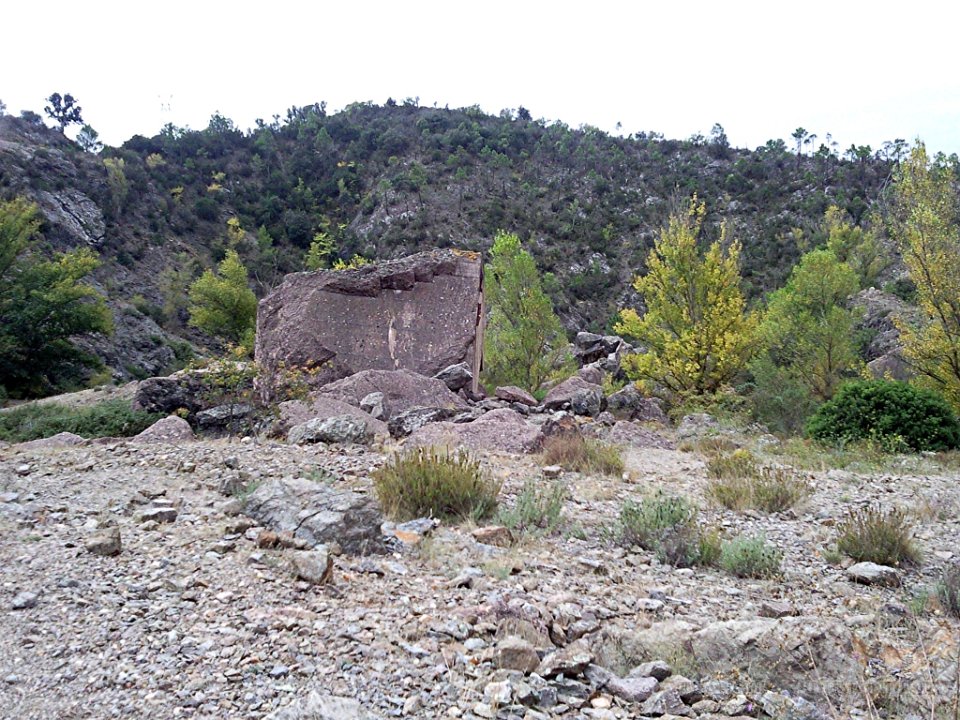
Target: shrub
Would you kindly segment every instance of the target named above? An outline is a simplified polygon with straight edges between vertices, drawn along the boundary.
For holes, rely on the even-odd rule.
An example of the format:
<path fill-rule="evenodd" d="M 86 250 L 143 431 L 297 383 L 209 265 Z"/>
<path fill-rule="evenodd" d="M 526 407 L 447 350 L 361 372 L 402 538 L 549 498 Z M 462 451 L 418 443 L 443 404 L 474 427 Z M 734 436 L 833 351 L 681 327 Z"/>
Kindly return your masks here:
<path fill-rule="evenodd" d="M 714 478 L 707 487 L 706 493 L 709 498 L 728 509 L 740 511 L 750 508 L 768 513 L 781 512 L 793 506 L 810 495 L 813 489 L 809 483 L 790 468 L 759 466 L 751 453 L 745 450 L 738 450 L 730 455 L 719 455 L 710 459 L 707 464 L 708 473 Z"/>
<path fill-rule="evenodd" d="M 846 517 L 838 526 L 837 550 L 858 562 L 864 561 L 891 566 L 903 564 L 917 564 L 921 555 L 911 539 L 912 527 L 905 513 L 901 510 L 895 508 L 885 512 L 878 506 L 870 506 L 856 510 L 851 510 Z"/>
<path fill-rule="evenodd" d="M 512 508 L 499 512 L 499 522 L 513 530 L 523 533 L 530 532 L 548 534 L 554 532 L 559 526 L 562 520 L 563 506 L 568 494 L 566 486 L 558 481 L 546 487 L 531 479 L 526 481 Z"/>
<path fill-rule="evenodd" d="M 622 543 L 629 546 L 636 545 L 656 553 L 657 558 L 662 562 L 681 567 L 704 563 L 704 550 L 710 554 L 710 543 L 703 544 L 703 536 L 697 523 L 697 511 L 685 498 L 660 494 L 646 498 L 639 503 L 628 501 L 622 506 L 619 521 L 619 538 Z"/>
<path fill-rule="evenodd" d="M 720 566 L 726 571 L 738 577 L 763 579 L 779 575 L 783 555 L 777 548 L 767 543 L 763 536 L 740 536 L 723 544 L 719 560 Z"/>
<path fill-rule="evenodd" d="M 559 465 L 570 471 L 618 476 L 624 471 L 624 464 L 619 449 L 611 445 L 583 438 L 578 435 L 564 434 L 548 438 L 544 446 L 542 460 L 545 465 Z"/>
<path fill-rule="evenodd" d="M 0 413 L 0 440 L 14 443 L 49 437 L 61 432 L 70 432 L 86 438 L 109 437 L 127 437 L 137 434 L 160 419 L 161 415 L 132 410 L 129 400 L 116 399 L 102 402 L 94 406 L 78 407 L 50 403 L 25 405 Z"/>
<path fill-rule="evenodd" d="M 960 564 L 954 563 L 945 567 L 942 572 L 941 578 L 936 587 L 937 596 L 944 611 L 957 618 L 960 618 Z"/>
<path fill-rule="evenodd" d="M 492 479 L 483 471 L 479 462 L 463 451 L 454 452 L 432 448 L 417 448 L 407 453 L 395 455 L 391 461 L 373 473 L 375 491 L 387 515 L 403 520 L 426 516 L 461 518 L 470 517 L 477 519 L 489 516 L 496 507 L 500 483 Z"/>
<path fill-rule="evenodd" d="M 953 411 L 944 399 L 932 391 L 915 387 L 901 382 L 877 380 L 848 383 L 842 386 L 834 398 L 820 407 L 807 423 L 806 430 L 811 437 L 823 441 L 841 443 L 853 440 L 870 440 L 897 444 L 900 440 L 914 451 L 951 449 L 960 446 L 960 423 Z"/>

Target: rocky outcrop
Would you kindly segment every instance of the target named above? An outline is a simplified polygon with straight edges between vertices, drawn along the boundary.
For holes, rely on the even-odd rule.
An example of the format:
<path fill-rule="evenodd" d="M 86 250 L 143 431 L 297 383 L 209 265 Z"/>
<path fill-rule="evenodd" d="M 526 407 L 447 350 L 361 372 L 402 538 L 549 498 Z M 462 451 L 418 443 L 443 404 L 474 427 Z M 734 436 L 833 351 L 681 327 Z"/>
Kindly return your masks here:
<path fill-rule="evenodd" d="M 439 446 L 462 447 L 476 451 L 490 450 L 520 454 L 537 452 L 542 448 L 543 434 L 539 428 L 526 422 L 520 414 L 510 409 L 503 408 L 490 411 L 471 423 L 438 422 L 426 425 L 412 434 L 408 440 L 408 444 L 420 446 Z"/>
<path fill-rule="evenodd" d="M 476 376 L 475 338 L 480 294 L 481 261 L 479 255 L 446 250 L 420 253 L 400 260 L 372 264 L 353 270 L 289 274 L 279 286 L 259 303 L 257 323 L 256 358 L 263 371 L 261 389 L 266 399 L 273 396 L 283 368 L 320 369 L 318 383 L 370 369 L 385 370 L 406 369 L 430 377 L 457 363 L 466 362 Z"/>
<path fill-rule="evenodd" d="M 365 370 L 327 385 L 318 392 L 318 396 L 332 398 L 356 407 L 370 394 L 377 392 L 382 393 L 386 417 L 391 418 L 414 408 L 446 408 L 466 410 L 469 406 L 465 401 L 453 392 L 440 380 L 423 376 L 408 370 Z"/>
<path fill-rule="evenodd" d="M 657 398 L 648 398 L 639 391 L 633 383 L 629 383 L 620 390 L 613 393 L 607 397 L 607 410 L 619 419 L 635 420 L 668 424 L 668 419 L 663 409 L 663 402 Z"/>
<path fill-rule="evenodd" d="M 334 443 L 339 444 L 348 443 L 367 444 L 373 436 L 367 421 L 374 422 L 372 418 L 364 418 L 353 415 L 342 415 L 323 418 L 315 418 L 290 429 L 287 438 L 288 443 L 292 444 L 323 443 Z"/>
<path fill-rule="evenodd" d="M 596 416 L 605 409 L 606 400 L 601 386 L 590 383 L 578 376 L 573 376 L 551 389 L 544 399 L 544 407 L 549 410 L 557 410 L 569 408 L 574 414 Z"/>
<path fill-rule="evenodd" d="M 311 547 L 319 544 L 337 542 L 345 552 L 355 553 L 376 552 L 382 550 L 382 539 L 380 528 L 383 518 L 380 508 L 373 498 L 348 491 L 334 489 L 303 478 L 285 478 L 264 483 L 251 493 L 244 505 L 245 514 L 277 533 L 286 533 L 303 540 Z"/>
<path fill-rule="evenodd" d="M 367 427 L 373 435 L 385 436 L 389 433 L 386 423 L 379 420 L 353 405 L 343 401 L 316 393 L 312 393 L 307 399 L 286 401 L 279 404 L 278 409 L 278 416 L 270 434 L 285 436 L 293 426 L 302 424 L 315 419 L 323 419 L 346 415 L 353 416 L 366 421 Z"/>
<path fill-rule="evenodd" d="M 130 442 L 138 444 L 149 443 L 169 443 L 174 444 L 195 440 L 194 432 L 188 422 L 179 416 L 171 415 L 155 423 L 132 438 Z"/>

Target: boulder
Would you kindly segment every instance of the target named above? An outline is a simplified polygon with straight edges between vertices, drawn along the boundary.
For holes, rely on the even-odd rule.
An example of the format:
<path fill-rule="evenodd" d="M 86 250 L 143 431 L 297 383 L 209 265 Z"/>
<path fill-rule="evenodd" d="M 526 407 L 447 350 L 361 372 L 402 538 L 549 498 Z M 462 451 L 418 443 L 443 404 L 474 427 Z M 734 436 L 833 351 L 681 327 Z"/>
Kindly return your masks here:
<path fill-rule="evenodd" d="M 597 363 L 593 363 L 584 366 L 578 370 L 577 375 L 587 382 L 592 384 L 601 385 L 603 381 L 603 370 L 599 367 Z"/>
<path fill-rule="evenodd" d="M 293 426 L 302 424 L 314 419 L 323 419 L 344 416 L 352 416 L 366 421 L 368 430 L 375 436 L 385 436 L 389 433 L 386 423 L 379 420 L 366 413 L 363 409 L 333 398 L 313 393 L 307 399 L 281 402 L 278 408 L 278 418 L 271 431 L 274 435 L 286 435 Z"/>
<path fill-rule="evenodd" d="M 83 444 L 88 441 L 81 436 L 68 432 L 61 432 L 52 436 L 19 443 L 17 445 L 18 449 L 33 450 L 52 447 L 74 446 Z"/>
<path fill-rule="evenodd" d="M 327 385 L 318 392 L 318 396 L 335 399 L 359 408 L 360 404 L 370 393 L 379 392 L 384 395 L 384 404 L 388 417 L 393 417 L 407 410 L 425 407 L 467 409 L 469 404 L 450 390 L 442 381 L 415 373 L 408 370 L 365 370 Z"/>
<path fill-rule="evenodd" d="M 201 397 L 204 390 L 200 375 L 196 373 L 180 373 L 167 377 L 153 377 L 141 381 L 137 387 L 133 402 L 134 408 L 154 413 L 172 413 L 185 408 L 191 415 L 204 408 L 204 403 Z"/>
<path fill-rule="evenodd" d="M 633 383 L 629 383 L 621 389 L 607 396 L 607 410 L 615 415 L 618 419 L 635 420 L 646 422 L 656 422 L 667 425 L 668 419 L 663 409 L 663 402 L 657 398 L 649 398 L 643 395 Z"/>
<path fill-rule="evenodd" d="M 304 540 L 310 547 L 323 543 L 337 542 L 344 551 L 352 553 L 378 552 L 383 549 L 380 529 L 383 519 L 380 507 L 372 497 L 333 488 L 302 478 L 284 478 L 271 480 L 260 485 L 247 498 L 244 505 L 244 513 L 266 527 L 278 533 L 288 533 L 295 538 Z"/>
<path fill-rule="evenodd" d="M 367 444 L 372 438 L 373 434 L 368 426 L 368 419 L 349 415 L 343 415 L 324 418 L 316 418 L 291 428 L 287 436 L 287 442 L 291 444 L 301 444 L 322 442 L 339 444 L 350 443 Z"/>
<path fill-rule="evenodd" d="M 85 541 L 84 546 L 87 551 L 93 554 L 108 557 L 119 555 L 122 549 L 120 529 L 118 526 L 108 526 L 92 533 Z"/>
<path fill-rule="evenodd" d="M 472 384 L 474 376 L 469 364 L 465 362 L 452 365 L 445 368 L 435 375 L 434 378 L 442 381 L 451 391 L 456 392 Z"/>
<path fill-rule="evenodd" d="M 439 422 L 452 419 L 460 414 L 460 410 L 449 408 L 427 408 L 413 408 L 397 415 L 390 419 L 388 426 L 391 437 L 400 438 L 408 436 L 422 427 L 430 423 Z"/>
<path fill-rule="evenodd" d="M 552 414 L 543 424 L 540 429 L 545 437 L 574 436 L 581 437 L 582 433 L 575 417 L 569 413 L 564 411 L 559 411 Z"/>
<path fill-rule="evenodd" d="M 359 406 L 362 411 L 367 413 L 376 420 L 386 420 L 388 416 L 385 406 L 385 398 L 383 392 L 372 392 L 362 398 Z"/>
<path fill-rule="evenodd" d="M 196 424 L 201 428 L 207 429 L 227 427 L 233 423 L 240 422 L 252 416 L 254 412 L 253 406 L 246 403 L 236 403 L 216 406 L 196 413 L 195 418 Z"/>
<path fill-rule="evenodd" d="M 585 332 L 578 332 L 574 341 L 574 355 L 581 365 L 586 365 L 608 357 L 611 353 L 616 353 L 619 348 L 626 344 L 619 336 L 602 336 L 597 334 Z"/>
<path fill-rule="evenodd" d="M 194 432 L 188 422 L 180 417 L 172 415 L 158 421 L 129 440 L 135 444 L 152 443 L 168 443 L 175 444 L 195 440 Z"/>
<path fill-rule="evenodd" d="M 499 640 L 493 651 L 493 662 L 497 669 L 513 670 L 528 674 L 536 670 L 540 663 L 540 659 L 536 650 L 530 642 L 520 637 L 510 635 Z"/>
<path fill-rule="evenodd" d="M 520 454 L 537 452 L 542 448 L 543 434 L 539 428 L 526 422 L 522 416 L 513 410 L 504 408 L 492 410 L 471 423 L 440 422 L 427 425 L 413 433 L 408 440 L 409 444 L 415 446 L 440 446 L 463 447 L 476 451 L 490 450 Z"/>
<path fill-rule="evenodd" d="M 567 677 L 575 676 L 581 674 L 594 661 L 594 655 L 587 644 L 583 641 L 579 641 L 550 653 L 541 661 L 536 671 L 541 677 L 547 678 L 562 674 Z"/>
<path fill-rule="evenodd" d="M 292 552 L 290 556 L 291 569 L 297 578 L 315 585 L 325 584 L 331 580 L 333 569 L 333 559 L 326 545 L 318 545 L 309 550 L 297 550 Z"/>
<path fill-rule="evenodd" d="M 605 397 L 601 386 L 590 383 L 578 376 L 574 376 L 564 381 L 549 391 L 544 400 L 544 407 L 549 410 L 559 410 L 568 407 L 576 414 L 583 415 L 598 416 L 605 408 Z"/>
<path fill-rule="evenodd" d="M 847 568 L 846 575 L 851 581 L 862 584 L 879 585 L 890 587 L 899 587 L 901 583 L 900 574 L 895 568 L 870 562 L 859 562 Z"/>
<path fill-rule="evenodd" d="M 320 369 L 317 383 L 371 369 L 384 370 L 406 369 L 430 378 L 454 364 L 475 362 L 475 346 L 482 263 L 479 254 L 449 250 L 437 250 L 343 271 L 329 270 L 291 274 L 259 303 L 257 316 L 256 357 L 263 371 L 260 388 L 266 400 L 272 398 L 285 368 Z M 420 402 L 421 406 L 437 404 Z"/>
<path fill-rule="evenodd" d="M 518 403 L 533 407 L 538 404 L 536 399 L 529 393 L 521 388 L 514 386 L 498 386 L 495 391 L 495 397 L 508 403 Z"/>

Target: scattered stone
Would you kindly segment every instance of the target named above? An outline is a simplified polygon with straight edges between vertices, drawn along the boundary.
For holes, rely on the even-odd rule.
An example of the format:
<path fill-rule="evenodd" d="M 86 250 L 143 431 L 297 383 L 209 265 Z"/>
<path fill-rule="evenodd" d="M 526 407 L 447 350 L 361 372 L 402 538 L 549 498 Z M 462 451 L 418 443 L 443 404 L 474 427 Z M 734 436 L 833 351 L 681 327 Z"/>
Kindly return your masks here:
<path fill-rule="evenodd" d="M 638 678 L 651 677 L 662 682 L 672 675 L 672 669 L 669 664 L 661 660 L 642 663 L 629 672 L 628 677 L 633 678 Z"/>
<path fill-rule="evenodd" d="M 498 641 L 493 652 L 493 662 L 498 669 L 515 670 L 527 674 L 534 672 L 540 664 L 540 659 L 533 645 L 523 638 L 515 636 L 507 636 Z"/>
<path fill-rule="evenodd" d="M 152 506 L 142 511 L 139 515 L 139 521 L 142 523 L 152 521 L 159 523 L 171 523 L 175 521 L 178 515 L 177 509 L 171 506 L 161 505 L 163 506 Z"/>
<path fill-rule="evenodd" d="M 89 536 L 84 544 L 86 550 L 93 554 L 107 557 L 119 555 L 122 549 L 120 528 L 117 526 L 109 526 L 96 531 Z"/>
<path fill-rule="evenodd" d="M 396 415 L 389 420 L 388 427 L 390 435 L 395 438 L 401 438 L 406 437 L 428 424 L 450 420 L 459 414 L 459 410 L 453 408 L 433 407 L 424 407 L 422 408 L 413 408 Z"/>
<path fill-rule="evenodd" d="M 551 677 L 562 674 L 569 677 L 581 674 L 594 659 L 594 655 L 585 642 L 578 641 L 570 645 L 548 654 L 542 661 L 536 670 L 537 674 L 543 677 Z"/>
<path fill-rule="evenodd" d="M 658 688 L 659 684 L 657 678 L 646 676 L 629 676 L 625 678 L 612 677 L 607 683 L 605 689 L 615 696 L 628 702 L 637 703 L 646 701 Z"/>
<path fill-rule="evenodd" d="M 362 398 L 359 406 L 361 410 L 369 414 L 375 419 L 383 421 L 387 420 L 389 416 L 385 406 L 385 395 L 381 392 L 372 392 Z"/>
<path fill-rule="evenodd" d="M 881 585 L 889 587 L 899 587 L 901 583 L 900 574 L 895 568 L 868 562 L 859 562 L 847 568 L 846 574 L 849 579 L 857 583 L 873 585 Z"/>
<path fill-rule="evenodd" d="M 503 547 L 508 547 L 513 544 L 514 538 L 509 528 L 502 526 L 488 526 L 474 529 L 471 534 L 476 541 L 483 544 L 492 545 Z"/>
<path fill-rule="evenodd" d="M 552 465 L 548 466 L 545 466 L 540 469 L 544 477 L 548 479 L 555 479 L 561 476 L 563 472 L 562 466 L 558 465 Z"/>
<path fill-rule="evenodd" d="M 465 362 L 452 365 L 445 368 L 432 377 L 443 382 L 451 391 L 456 392 L 470 385 L 473 381 L 473 374 L 470 365 Z"/>
<path fill-rule="evenodd" d="M 395 537 L 405 544 L 416 546 L 440 524 L 437 518 L 423 517 L 395 525 L 391 523 L 384 523 L 382 530 L 385 535 Z"/>
<path fill-rule="evenodd" d="M 498 386 L 494 393 L 497 398 L 509 403 L 516 403 L 532 407 L 538 404 L 536 399 L 528 392 L 516 386 Z"/>
<path fill-rule="evenodd" d="M 659 716 L 668 715 L 689 716 L 692 712 L 683 701 L 677 691 L 672 689 L 657 691 L 650 695 L 643 703 L 640 710 L 641 714 L 647 716 Z"/>
<path fill-rule="evenodd" d="M 544 400 L 544 407 L 548 410 L 560 410 L 569 407 L 574 414 L 581 415 L 597 416 L 605 407 L 606 400 L 601 386 L 589 383 L 577 375 L 569 378 L 550 390 Z"/>
<path fill-rule="evenodd" d="M 16 474 L 21 477 L 25 477 L 31 473 L 32 469 L 31 465 L 27 464 L 22 464 L 16 467 Z"/>
<path fill-rule="evenodd" d="M 307 696 L 299 699 L 281 709 L 266 716 L 265 720 L 383 720 L 377 716 L 364 710 L 358 701 L 348 698 L 335 696 L 314 691 Z"/>
<path fill-rule="evenodd" d="M 303 478 L 284 478 L 264 482 L 246 498 L 245 513 L 256 521 L 276 532 L 286 532 L 313 545 L 337 541 L 346 553 L 376 552 L 382 549 L 383 541 L 380 529 L 383 519 L 379 506 L 373 498 L 348 491 L 335 489 Z"/>
<path fill-rule="evenodd" d="M 326 418 L 317 418 L 291 428 L 287 436 L 287 442 L 291 444 L 320 443 L 350 443 L 367 444 L 372 438 L 372 434 L 365 419 L 349 415 L 342 415 Z"/>
<path fill-rule="evenodd" d="M 331 580 L 333 568 L 333 559 L 325 545 L 318 545 L 309 550 L 302 550 L 293 552 L 290 557 L 292 568 L 296 577 L 315 585 L 325 584 Z"/>
<path fill-rule="evenodd" d="M 21 591 L 12 599 L 10 607 L 14 610 L 19 610 L 30 609 L 36 606 L 40 597 L 37 593 L 26 591 Z"/>
<path fill-rule="evenodd" d="M 764 600 L 761 605 L 758 613 L 760 617 L 771 618 L 781 618 L 791 616 L 795 616 L 799 614 L 796 608 L 789 602 L 781 600 Z"/>

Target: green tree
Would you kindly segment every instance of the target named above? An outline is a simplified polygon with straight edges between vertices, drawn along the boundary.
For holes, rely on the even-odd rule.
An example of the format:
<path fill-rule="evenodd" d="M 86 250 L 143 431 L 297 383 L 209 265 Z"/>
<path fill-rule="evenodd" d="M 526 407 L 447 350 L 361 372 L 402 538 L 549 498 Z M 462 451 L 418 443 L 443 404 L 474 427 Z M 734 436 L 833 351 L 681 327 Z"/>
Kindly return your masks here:
<path fill-rule="evenodd" d="M 824 217 L 824 228 L 827 234 L 827 248 L 831 250 L 839 261 L 847 264 L 856 273 L 861 288 L 867 288 L 875 285 L 879 276 L 891 263 L 889 255 L 875 232 L 869 229 L 854 225 L 843 211 L 836 206 L 829 206 Z"/>
<path fill-rule="evenodd" d="M 47 115 L 59 125 L 60 132 L 64 133 L 67 125 L 74 124 L 82 124 L 83 122 L 81 115 L 82 109 L 76 102 L 72 95 L 68 93 L 62 96 L 58 93 L 53 93 L 47 99 L 49 105 L 45 106 L 44 110 Z"/>
<path fill-rule="evenodd" d="M 304 266 L 307 270 L 314 271 L 330 267 L 330 259 L 336 251 L 336 244 L 333 238 L 326 232 L 317 232 L 314 237 L 304 257 Z"/>
<path fill-rule="evenodd" d="M 491 385 L 516 385 L 534 392 L 563 359 L 562 354 L 566 344 L 566 337 L 549 298 L 542 289 L 539 275 L 533 257 L 521 247 L 521 242 L 516 234 L 501 231 L 496 234 L 484 275 L 484 292 L 489 311 L 489 318 L 484 337 L 484 381 Z"/>
<path fill-rule="evenodd" d="M 960 218 L 954 186 L 955 174 L 948 165 L 930 162 L 924 145 L 918 142 L 897 172 L 894 189 L 891 231 L 917 290 L 918 303 L 926 319 L 917 327 L 897 319 L 906 358 L 918 373 L 922 383 L 942 392 L 954 408 L 960 409 Z"/>
<path fill-rule="evenodd" d="M 760 339 L 775 365 L 785 369 L 789 376 L 801 382 L 821 402 L 832 397 L 843 380 L 852 374 L 859 364 L 854 333 L 855 313 L 846 306 L 847 301 L 859 288 L 857 275 L 846 263 L 840 262 L 831 249 L 817 249 L 804 255 L 792 272 L 785 286 L 770 295 L 767 309 L 760 326 Z"/>
<path fill-rule="evenodd" d="M 236 251 L 231 249 L 219 265 L 216 273 L 208 269 L 191 285 L 189 293 L 189 324 L 205 332 L 230 342 L 238 343 L 251 350 L 255 328 L 257 304 L 256 296 L 249 287 L 247 270 L 241 261 Z"/>
<path fill-rule="evenodd" d="M 755 318 L 745 313 L 745 300 L 740 288 L 739 260 L 740 246 L 738 241 L 727 242 L 725 230 L 703 255 L 697 245 L 705 213 L 705 205 L 693 197 L 687 213 L 673 213 L 648 256 L 646 275 L 636 277 L 633 286 L 643 299 L 647 311 L 642 317 L 633 309 L 622 309 L 615 332 L 635 338 L 647 347 L 647 352 L 626 357 L 624 364 L 628 376 L 647 385 L 661 386 L 671 393 L 701 395 L 715 393 L 744 367 L 754 352 Z"/>
<path fill-rule="evenodd" d="M 36 252 L 35 243 L 39 236 L 40 222 L 36 206 L 20 198 L 0 203 L 0 387 L 15 396 L 37 396 L 63 389 L 82 380 L 84 369 L 100 364 L 94 357 L 81 351 L 72 344 L 71 337 L 92 332 L 112 332 L 112 318 L 103 297 L 84 281 L 100 263 L 91 249 L 85 248 L 46 259 Z"/>
<path fill-rule="evenodd" d="M 99 153 L 103 149 L 103 145 L 100 141 L 98 132 L 88 124 L 84 124 L 78 134 L 76 140 L 80 147 L 85 151 L 95 154 Z"/>

